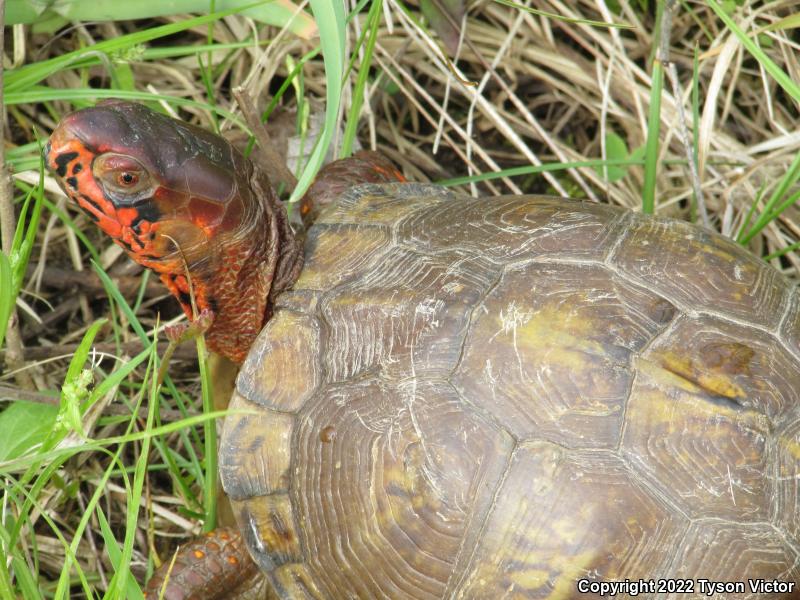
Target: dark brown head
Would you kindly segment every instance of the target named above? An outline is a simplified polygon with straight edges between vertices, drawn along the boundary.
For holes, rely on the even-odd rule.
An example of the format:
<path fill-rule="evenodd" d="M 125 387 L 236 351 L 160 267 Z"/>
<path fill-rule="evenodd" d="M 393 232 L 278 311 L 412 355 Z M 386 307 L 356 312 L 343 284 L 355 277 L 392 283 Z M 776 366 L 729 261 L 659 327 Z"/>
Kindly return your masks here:
<path fill-rule="evenodd" d="M 277 259 L 275 244 L 269 247 L 270 207 L 277 205 L 266 177 L 255 172 L 253 166 L 223 138 L 151 110 L 140 104 L 113 100 L 69 114 L 59 123 L 46 146 L 46 164 L 64 190 L 92 220 L 136 261 L 158 273 L 191 318 L 190 281 L 199 310 L 211 309 L 215 320 L 207 335 L 210 347 L 234 360 L 241 361 L 264 320 L 273 269 L 263 269 L 263 261 L 274 264 Z M 242 296 L 250 301 L 243 307 Z M 263 299 L 252 296 L 263 293 Z"/>

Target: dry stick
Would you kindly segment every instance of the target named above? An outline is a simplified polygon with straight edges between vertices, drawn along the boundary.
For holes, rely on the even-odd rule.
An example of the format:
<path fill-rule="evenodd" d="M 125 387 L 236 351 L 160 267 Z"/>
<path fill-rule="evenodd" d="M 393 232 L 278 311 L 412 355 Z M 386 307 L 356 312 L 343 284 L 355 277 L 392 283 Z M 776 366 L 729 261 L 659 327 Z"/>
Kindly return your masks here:
<path fill-rule="evenodd" d="M 5 153 L 0 151 L 0 188 L 0 232 L 2 239 L 2 248 L 5 253 L 10 256 L 15 230 L 15 215 L 8 187 L 8 177 L 5 162 Z M 4 148 L 4 133 L 5 115 L 0 113 L 0 148 Z M 0 0 L 0 26 L 4 27 L 5 19 L 5 0 Z M 3 84 L 3 63 L 0 61 L 0 95 L 2 94 Z M 0 36 L 0 59 L 4 52 L 4 37 Z"/>
<path fill-rule="evenodd" d="M 265 171 L 271 182 L 274 189 L 278 189 L 280 182 L 284 184 L 287 191 L 291 193 L 297 185 L 297 180 L 274 148 L 267 131 L 260 119 L 255 106 L 243 87 L 237 87 L 232 92 L 238 103 L 248 125 L 252 130 L 260 148 L 264 159 L 259 166 Z"/>
<path fill-rule="evenodd" d="M 2 239 L 2 250 L 7 256 L 11 256 L 16 221 L 9 175 L 5 161 L 4 145 L 4 137 L 5 111 L 4 106 L 0 111 L 0 232 Z M 12 306 L 6 333 L 6 362 L 12 371 L 16 371 L 15 378 L 18 385 L 25 389 L 36 389 L 31 376 L 23 370 L 24 364 L 22 339 L 20 333 L 16 308 Z M 0 35 L 0 101 L 2 100 L 3 78 L 3 65 L 1 60 L 4 55 L 4 38 Z M 0 0 L 0 29 L 4 28 L 5 20 L 5 0 Z"/>
<path fill-rule="evenodd" d="M 704 227 L 710 228 L 710 222 L 703 195 L 698 169 L 694 157 L 692 142 L 689 134 L 682 100 L 683 96 L 678 77 L 675 63 L 670 62 L 667 66 L 667 73 L 672 86 L 678 112 L 678 133 L 685 150 L 690 172 L 690 177 L 697 204 Z"/>
<path fill-rule="evenodd" d="M 31 346 L 24 348 L 24 358 L 28 361 L 42 361 L 59 358 L 70 358 L 78 348 L 79 343 L 63 344 L 44 346 Z M 118 350 L 128 354 L 136 354 L 145 349 L 145 344 L 138 340 L 129 341 L 118 345 L 114 343 L 97 343 L 92 346 L 97 352 L 116 356 Z M 183 360 L 196 360 L 197 354 L 193 345 L 188 344 L 177 347 L 172 358 Z M 158 352 L 161 354 L 166 351 L 169 342 L 158 342 Z M 4 361 L 8 362 L 8 352 L 0 350 L 0 364 Z"/>

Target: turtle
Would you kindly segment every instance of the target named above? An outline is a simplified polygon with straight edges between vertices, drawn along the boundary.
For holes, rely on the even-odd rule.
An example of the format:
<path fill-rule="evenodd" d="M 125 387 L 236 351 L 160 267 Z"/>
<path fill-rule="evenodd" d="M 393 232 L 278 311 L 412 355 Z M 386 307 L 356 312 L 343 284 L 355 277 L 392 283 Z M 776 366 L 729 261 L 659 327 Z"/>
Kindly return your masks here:
<path fill-rule="evenodd" d="M 626 593 L 658 598 L 706 597 L 719 591 L 743 598 L 800 598 L 800 295 L 786 276 L 729 239 L 694 224 L 588 201 L 537 195 L 470 197 L 438 185 L 407 182 L 388 162 L 368 154 L 339 160 L 322 169 L 303 207 L 314 218 L 300 244 L 265 174 L 221 137 L 131 102 L 110 101 L 72 113 L 59 122 L 46 147 L 46 162 L 67 194 L 137 262 L 157 272 L 191 318 L 189 274 L 198 308 L 209 316 L 208 346 L 241 366 L 220 441 L 218 470 L 239 527 L 198 541 L 173 570 L 166 598 L 213 598 L 211 579 L 228 599 L 241 580 L 260 572 L 259 598 L 565 598 Z"/>

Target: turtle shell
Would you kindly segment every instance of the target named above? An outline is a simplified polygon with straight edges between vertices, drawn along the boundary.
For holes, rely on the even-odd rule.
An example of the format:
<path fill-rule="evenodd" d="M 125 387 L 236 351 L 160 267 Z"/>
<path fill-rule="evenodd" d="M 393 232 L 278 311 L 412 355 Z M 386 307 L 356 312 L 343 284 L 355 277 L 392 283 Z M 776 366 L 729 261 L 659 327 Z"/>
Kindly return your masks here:
<path fill-rule="evenodd" d="M 473 200 L 426 184 L 391 184 L 354 187 L 324 211 L 306 238 L 306 266 L 292 291 L 283 294 L 242 369 L 221 442 L 221 475 L 253 558 L 268 575 L 276 597 L 288 598 L 561 598 L 578 596 L 579 582 L 654 579 L 658 598 L 703 597 L 698 581 L 800 580 L 800 300 L 789 281 L 733 242 L 686 223 L 644 216 L 607 206 L 534 195 Z M 681 593 L 668 579 L 687 580 L 694 593 Z M 740 597 L 763 597 L 749 588 Z"/>

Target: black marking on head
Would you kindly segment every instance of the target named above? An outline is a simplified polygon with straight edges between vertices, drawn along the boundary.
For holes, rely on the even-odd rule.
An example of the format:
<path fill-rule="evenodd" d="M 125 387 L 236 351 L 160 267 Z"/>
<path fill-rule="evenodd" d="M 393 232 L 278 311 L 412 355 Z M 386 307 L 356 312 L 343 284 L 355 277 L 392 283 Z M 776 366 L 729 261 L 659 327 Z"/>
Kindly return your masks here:
<path fill-rule="evenodd" d="M 181 304 L 185 306 L 191 307 L 191 297 L 189 293 L 181 291 L 179 291 L 178 294 L 178 299 Z"/>
<path fill-rule="evenodd" d="M 78 157 L 78 152 L 67 152 L 56 157 L 55 162 L 57 166 L 56 172 L 60 177 L 64 177 L 66 175 L 67 169 L 68 164 L 73 160 Z"/>
<path fill-rule="evenodd" d="M 65 179 L 65 180 L 67 184 L 68 185 L 73 189 L 77 189 L 77 179 L 74 177 L 69 177 Z"/>
<path fill-rule="evenodd" d="M 139 216 L 133 221 L 136 223 L 141 220 L 145 220 L 154 223 L 158 222 L 162 215 L 161 212 L 154 202 L 145 202 L 136 207 Z"/>
<path fill-rule="evenodd" d="M 81 199 L 88 204 L 97 210 L 99 213 L 104 214 L 104 212 L 100 206 L 89 197 L 84 194 L 80 194 Z"/>
<path fill-rule="evenodd" d="M 100 218 L 95 214 L 91 211 L 84 207 L 81 207 L 82 211 L 88 216 L 92 219 L 92 221 L 96 223 L 99 222 Z"/>
<path fill-rule="evenodd" d="M 72 170 L 72 174 L 75 175 L 82 171 L 83 166 L 80 162 L 76 162 L 73 166 Z"/>
<path fill-rule="evenodd" d="M 131 245 L 122 239 L 116 238 L 114 241 L 116 242 L 130 253 L 135 253 Z"/>

